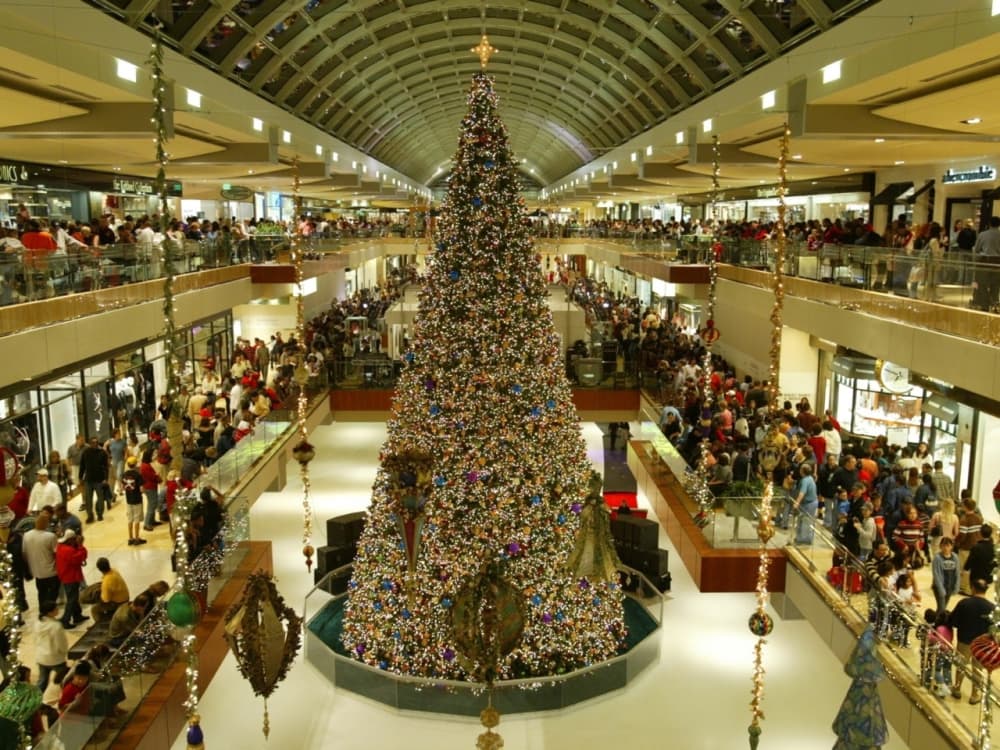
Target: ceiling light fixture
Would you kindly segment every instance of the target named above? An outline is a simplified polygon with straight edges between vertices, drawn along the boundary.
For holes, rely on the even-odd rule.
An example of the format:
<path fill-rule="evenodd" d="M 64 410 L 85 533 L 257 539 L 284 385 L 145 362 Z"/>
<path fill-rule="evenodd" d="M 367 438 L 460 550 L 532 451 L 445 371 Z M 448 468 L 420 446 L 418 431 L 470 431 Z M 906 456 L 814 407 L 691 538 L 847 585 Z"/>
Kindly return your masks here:
<path fill-rule="evenodd" d="M 979 117 L 973 117 L 971 118 L 965 119 L 961 121 L 963 124 L 972 125 L 979 125 L 983 120 Z"/>
<path fill-rule="evenodd" d="M 838 60 L 822 68 L 822 82 L 825 84 L 835 82 L 841 78 L 842 70 L 842 60 Z"/>
<path fill-rule="evenodd" d="M 263 121 L 259 118 L 254 117 L 252 120 L 252 126 L 253 130 L 259 132 L 263 130 Z"/>
<path fill-rule="evenodd" d="M 200 108 L 202 103 L 202 95 L 198 92 L 190 89 L 186 89 L 186 100 L 188 105 L 195 108 Z"/>
<path fill-rule="evenodd" d="M 713 126 L 713 121 L 710 117 L 702 122 L 702 129 L 704 133 L 711 133 Z"/>
<path fill-rule="evenodd" d="M 675 143 L 678 145 L 682 145 L 684 142 L 684 131 L 677 131 L 675 134 Z"/>
<path fill-rule="evenodd" d="M 135 65 L 125 60 L 119 58 L 115 58 L 116 62 L 116 68 L 117 76 L 122 79 L 133 83 L 137 81 L 138 67 Z"/>
<path fill-rule="evenodd" d="M 875 143 L 884 143 L 886 139 L 882 137 L 876 137 L 874 140 Z"/>
<path fill-rule="evenodd" d="M 771 90 L 762 95 L 761 98 L 762 109 L 766 110 L 774 107 L 776 103 L 776 90 Z"/>
<path fill-rule="evenodd" d="M 803 159 L 803 155 L 801 154 L 795 154 L 790 157 L 794 160 L 801 160 Z"/>
<path fill-rule="evenodd" d="M 287 144 L 291 144 L 292 136 L 290 132 L 286 130 L 282 130 L 282 141 Z"/>

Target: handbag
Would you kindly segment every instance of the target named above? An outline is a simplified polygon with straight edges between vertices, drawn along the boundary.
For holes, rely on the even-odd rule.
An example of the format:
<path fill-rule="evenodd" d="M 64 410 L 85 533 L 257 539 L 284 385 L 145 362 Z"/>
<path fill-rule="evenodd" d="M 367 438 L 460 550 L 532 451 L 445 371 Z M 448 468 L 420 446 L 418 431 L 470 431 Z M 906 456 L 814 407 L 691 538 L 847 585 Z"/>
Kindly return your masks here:
<path fill-rule="evenodd" d="M 96 582 L 85 587 L 81 592 L 79 596 L 79 601 L 81 605 L 88 605 L 95 604 L 101 601 L 101 582 Z"/>
<path fill-rule="evenodd" d="M 125 693 L 121 677 L 116 677 L 90 683 L 92 701 L 90 711 L 90 716 L 110 716 L 114 714 L 117 705 L 125 700 Z"/>

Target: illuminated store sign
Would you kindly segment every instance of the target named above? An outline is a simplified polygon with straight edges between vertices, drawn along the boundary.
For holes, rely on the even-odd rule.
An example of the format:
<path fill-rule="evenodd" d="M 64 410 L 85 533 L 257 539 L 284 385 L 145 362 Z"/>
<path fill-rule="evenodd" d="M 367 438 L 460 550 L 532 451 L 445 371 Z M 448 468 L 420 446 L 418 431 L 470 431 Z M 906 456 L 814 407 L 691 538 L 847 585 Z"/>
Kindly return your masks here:
<path fill-rule="evenodd" d="M 942 183 L 946 184 L 978 182 L 981 181 L 991 181 L 996 179 L 996 168 L 994 167 L 983 165 L 974 170 L 956 172 L 952 170 L 948 170 L 942 178 Z"/>
<path fill-rule="evenodd" d="M 12 163 L 0 163 L 0 184 L 15 184 L 19 182 L 26 182 L 29 178 L 28 170 L 25 166 Z"/>
<path fill-rule="evenodd" d="M 155 186 L 152 182 L 140 180 L 119 178 L 113 180 L 112 193 L 123 195 L 152 195 L 155 191 Z"/>

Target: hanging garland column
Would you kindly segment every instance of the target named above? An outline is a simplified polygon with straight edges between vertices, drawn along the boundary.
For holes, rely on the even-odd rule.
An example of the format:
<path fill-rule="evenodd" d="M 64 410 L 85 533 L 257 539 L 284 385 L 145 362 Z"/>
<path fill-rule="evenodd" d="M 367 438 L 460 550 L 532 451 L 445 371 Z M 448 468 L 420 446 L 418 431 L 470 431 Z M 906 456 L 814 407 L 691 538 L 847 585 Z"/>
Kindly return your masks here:
<path fill-rule="evenodd" d="M 291 238 L 291 257 L 295 268 L 296 288 L 296 340 L 299 348 L 294 378 L 298 386 L 296 410 L 299 439 L 291 452 L 299 464 L 303 491 L 303 546 L 302 551 L 308 571 L 311 572 L 315 550 L 312 543 L 312 512 L 310 500 L 310 488 L 309 463 L 315 455 L 315 447 L 309 443 L 306 423 L 308 402 L 306 387 L 309 377 L 305 362 L 306 356 L 304 298 L 302 294 L 303 274 L 303 254 L 300 218 L 301 214 L 301 186 L 298 158 L 293 161 L 293 198 L 295 230 Z"/>
<path fill-rule="evenodd" d="M 177 357 L 177 329 L 175 319 L 174 282 L 176 273 L 174 240 L 168 235 L 169 219 L 166 170 L 169 160 L 166 144 L 168 137 L 166 83 L 164 79 L 164 52 L 161 23 L 154 25 L 152 48 L 148 60 L 152 75 L 154 108 L 151 122 L 154 128 L 157 169 L 156 181 L 159 199 L 164 269 L 163 299 L 164 333 L 167 373 L 167 394 L 170 406 L 166 436 L 172 447 L 172 468 L 179 469 L 182 461 L 182 419 L 179 395 L 183 369 Z M 184 706 L 189 725 L 187 737 L 190 750 L 200 750 L 204 747 L 198 712 L 199 694 L 199 674 L 196 641 L 193 629 L 200 616 L 200 606 L 197 599 L 188 590 L 189 551 L 185 531 L 195 499 L 190 491 L 177 493 L 175 554 L 177 573 L 174 592 L 166 603 L 167 617 L 177 629 L 175 635 L 181 643 L 186 667 L 185 671 L 187 695 Z"/>
<path fill-rule="evenodd" d="M 702 363 L 702 417 L 704 430 L 710 437 L 711 429 L 713 395 L 711 384 L 711 377 L 713 372 L 712 346 L 719 337 L 719 332 L 714 323 L 716 304 L 717 270 L 715 249 L 719 235 L 717 219 L 717 205 L 719 190 L 720 161 L 719 154 L 719 139 L 717 135 L 713 137 L 713 171 L 712 216 L 715 226 L 713 230 L 713 242 L 708 255 L 709 280 L 706 325 L 698 332 L 705 348 Z M 715 500 L 709 487 L 710 461 L 710 440 L 703 440 L 701 442 L 699 464 L 696 472 L 694 489 L 695 499 L 699 506 L 699 511 L 695 519 L 696 523 L 702 527 L 708 524 Z"/>
<path fill-rule="evenodd" d="M 749 629 L 757 638 L 754 650 L 754 663 L 752 677 L 751 723 L 748 729 L 751 750 L 757 749 L 762 730 L 759 722 L 765 717 L 761 706 L 764 690 L 763 646 L 774 625 L 773 620 L 766 610 L 769 599 L 768 585 L 769 561 L 767 545 L 775 532 L 771 512 L 774 493 L 773 472 L 781 458 L 777 436 L 779 410 L 779 385 L 784 296 L 783 277 L 786 243 L 785 223 L 787 186 L 787 164 L 789 149 L 790 131 L 786 122 L 780 144 L 779 163 L 778 213 L 775 266 L 772 276 L 773 305 L 770 320 L 772 324 L 768 392 L 771 423 L 769 431 L 759 452 L 759 463 L 768 475 L 761 503 L 757 530 L 759 542 L 759 562 L 756 589 L 756 607 L 749 619 Z"/>

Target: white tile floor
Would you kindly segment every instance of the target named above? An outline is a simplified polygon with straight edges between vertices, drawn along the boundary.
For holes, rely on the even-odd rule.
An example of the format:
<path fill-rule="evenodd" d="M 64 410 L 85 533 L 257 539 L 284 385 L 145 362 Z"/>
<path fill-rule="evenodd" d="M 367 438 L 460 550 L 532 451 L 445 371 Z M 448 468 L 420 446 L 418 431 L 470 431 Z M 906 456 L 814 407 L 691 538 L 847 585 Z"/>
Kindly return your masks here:
<path fill-rule="evenodd" d="M 503 718 L 499 729 L 508 747 L 524 750 L 586 750 L 625 745 L 642 750 L 667 747 L 689 750 L 726 750 L 747 747 L 751 664 L 754 641 L 745 624 L 754 604 L 750 594 L 700 594 L 671 548 L 673 589 L 666 604 L 660 662 L 637 678 L 628 689 L 561 712 Z M 333 688 L 312 666 L 300 659 L 269 703 L 272 735 L 267 743 L 260 732 L 263 701 L 255 698 L 229 656 L 201 700 L 201 712 L 207 747 L 358 750 L 374 748 L 405 748 L 411 750 L 474 748 L 480 728 L 476 720 L 402 713 Z M 801 750 L 834 746 L 835 738 L 830 727 L 849 684 L 839 663 L 805 621 L 779 622 L 765 650 L 766 686 L 763 750 Z M 320 428 L 312 438 L 319 454 L 311 466 L 317 535 L 325 534 L 325 518 L 367 507 L 378 450 L 385 437 L 385 425 L 346 423 Z M 299 612 L 312 580 L 302 564 L 300 487 L 295 476 L 283 492 L 262 495 L 252 513 L 252 536 L 272 540 L 279 589 Z M 601 461 L 599 429 L 590 424 L 584 429 L 594 463 Z M 907 746 L 892 735 L 884 750 L 901 750 Z M 175 750 L 186 750 L 183 736 L 174 745 Z M 666 535 L 661 532 L 661 545 L 670 548 Z"/>

